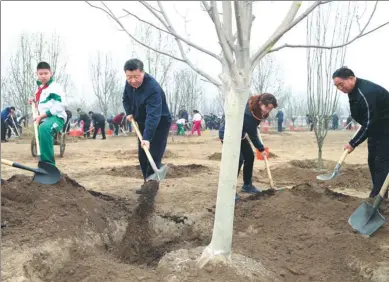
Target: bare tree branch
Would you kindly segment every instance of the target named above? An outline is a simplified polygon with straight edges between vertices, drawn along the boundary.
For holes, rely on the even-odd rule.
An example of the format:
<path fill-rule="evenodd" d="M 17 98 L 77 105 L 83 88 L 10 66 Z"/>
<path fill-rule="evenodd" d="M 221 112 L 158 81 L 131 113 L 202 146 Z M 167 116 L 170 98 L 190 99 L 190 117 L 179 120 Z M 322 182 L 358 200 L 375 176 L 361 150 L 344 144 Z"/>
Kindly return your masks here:
<path fill-rule="evenodd" d="M 268 53 L 275 52 L 280 50 L 284 48 L 308 48 L 329 49 L 335 49 L 344 47 L 352 43 L 358 39 L 363 37 L 385 26 L 389 24 L 389 21 L 386 22 L 382 24 L 367 32 L 365 32 L 366 29 L 370 23 L 376 10 L 377 5 L 379 1 L 376 1 L 374 8 L 367 22 L 364 27 L 360 32 L 359 34 L 349 41 L 342 44 L 332 46 L 312 45 L 306 45 L 300 44 L 302 45 L 297 45 L 285 44 L 276 48 L 270 50 Z"/>
<path fill-rule="evenodd" d="M 232 69 L 233 64 L 234 60 L 233 59 L 233 55 L 227 43 L 226 36 L 225 32 L 223 30 L 218 13 L 216 1 L 211 1 L 211 5 L 210 10 L 213 16 L 214 21 L 217 34 L 219 41 L 220 44 L 223 51 L 224 57 L 229 67 Z"/>
<path fill-rule="evenodd" d="M 96 6 L 92 4 L 88 1 L 85 1 L 86 3 L 92 7 L 100 10 L 110 16 L 110 18 L 117 22 L 117 23 L 128 36 L 136 42 L 144 47 L 152 50 L 155 52 L 160 53 L 164 55 L 168 56 L 176 60 L 183 62 L 185 62 L 186 61 L 182 59 L 168 53 L 152 48 L 151 48 L 136 38 L 129 32 L 127 30 L 123 25 L 118 17 L 117 17 L 109 10 L 110 9 L 106 10 L 100 7 Z M 102 2 L 105 7 L 107 7 L 103 2 Z"/>
<path fill-rule="evenodd" d="M 209 51 L 202 47 L 186 39 L 180 35 L 176 33 L 167 26 L 165 27 L 169 30 L 168 31 L 161 28 L 147 21 L 141 19 L 137 16 L 134 14 L 130 12 L 125 9 L 123 9 L 125 12 L 134 17 L 141 22 L 145 23 L 163 32 L 171 35 L 181 40 L 190 46 L 213 57 L 218 60 L 221 61 L 221 57 L 216 54 L 210 51 Z M 148 7 L 147 7 L 148 9 L 150 8 Z"/>
<path fill-rule="evenodd" d="M 194 70 L 207 79 L 216 86 L 221 86 L 221 83 L 202 70 L 195 66 L 187 56 L 184 51 L 180 40 L 176 37 L 176 41 L 180 50 L 181 54 L 183 57 L 186 63 Z M 159 6 L 166 22 L 172 31 L 176 32 L 170 21 L 170 20 L 165 11 L 162 5 L 162 1 L 158 1 Z"/>
<path fill-rule="evenodd" d="M 327 3 L 331 1 L 316 1 L 303 13 L 292 22 L 293 18 L 297 13 L 301 5 L 301 1 L 294 1 L 285 19 L 282 23 L 276 30 L 273 34 L 259 49 L 251 58 L 251 69 L 253 70 L 257 64 L 271 49 L 278 40 L 287 32 L 301 21 L 317 7 L 320 5 Z"/>
<path fill-rule="evenodd" d="M 239 1 L 235 0 L 234 2 L 235 16 L 236 20 L 237 34 L 238 42 L 239 46 L 243 46 L 243 33 L 241 17 L 242 16 L 240 13 Z"/>

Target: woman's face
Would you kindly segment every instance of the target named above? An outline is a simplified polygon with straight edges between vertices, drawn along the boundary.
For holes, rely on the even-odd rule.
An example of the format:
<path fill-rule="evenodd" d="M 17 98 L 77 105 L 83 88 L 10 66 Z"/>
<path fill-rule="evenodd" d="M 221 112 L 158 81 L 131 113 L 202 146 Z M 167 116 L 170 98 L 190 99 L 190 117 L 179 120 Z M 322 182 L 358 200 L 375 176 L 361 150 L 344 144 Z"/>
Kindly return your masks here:
<path fill-rule="evenodd" d="M 271 104 L 266 105 L 264 104 L 260 104 L 260 107 L 262 115 L 263 116 L 269 115 L 272 110 L 273 110 L 274 106 Z"/>

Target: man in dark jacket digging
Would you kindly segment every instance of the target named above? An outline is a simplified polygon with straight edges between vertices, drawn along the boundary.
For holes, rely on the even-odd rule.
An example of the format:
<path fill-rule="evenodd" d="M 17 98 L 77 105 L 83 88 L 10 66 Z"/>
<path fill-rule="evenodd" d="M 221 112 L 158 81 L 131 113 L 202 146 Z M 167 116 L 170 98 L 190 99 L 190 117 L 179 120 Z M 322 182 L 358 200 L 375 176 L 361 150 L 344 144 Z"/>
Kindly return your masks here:
<path fill-rule="evenodd" d="M 91 118 L 94 129 L 93 139 L 96 139 L 96 136 L 99 130 L 100 129 L 101 129 L 102 139 L 104 140 L 106 139 L 105 130 L 105 122 L 106 122 L 105 118 L 102 114 L 94 113 L 91 110 L 89 113 L 90 118 Z"/>
<path fill-rule="evenodd" d="M 142 135 L 142 141 L 138 143 L 138 157 L 145 182 L 148 177 L 154 173 L 152 168 L 149 163 L 142 146 L 149 148 L 152 157 L 155 162 L 157 167 L 160 168 L 163 155 L 165 151 L 171 122 L 171 115 L 167 105 L 165 93 L 157 81 L 150 75 L 144 72 L 143 62 L 137 59 L 131 59 L 126 62 L 124 66 L 124 70 L 126 77 L 125 89 L 123 95 L 123 104 L 129 123 L 134 119 L 138 123 L 139 129 Z M 144 191 L 137 189 L 137 194 L 142 194 Z"/>
<path fill-rule="evenodd" d="M 80 125 L 80 122 L 83 121 L 83 129 L 85 139 L 90 137 L 90 133 L 89 129 L 90 127 L 90 123 L 91 121 L 89 116 L 83 111 L 79 108 L 78 107 L 77 112 L 79 115 L 78 121 L 78 125 Z"/>
<path fill-rule="evenodd" d="M 361 125 L 361 128 L 355 136 L 346 144 L 345 149 L 351 153 L 356 147 L 367 139 L 368 141 L 368 162 L 373 184 L 373 188 L 369 197 L 375 197 L 379 192 L 389 171 L 389 92 L 379 85 L 367 80 L 356 77 L 352 71 L 346 67 L 342 67 L 334 72 L 333 76 L 333 81 L 336 87 L 344 93 L 348 94 L 351 114 L 352 118 Z"/>

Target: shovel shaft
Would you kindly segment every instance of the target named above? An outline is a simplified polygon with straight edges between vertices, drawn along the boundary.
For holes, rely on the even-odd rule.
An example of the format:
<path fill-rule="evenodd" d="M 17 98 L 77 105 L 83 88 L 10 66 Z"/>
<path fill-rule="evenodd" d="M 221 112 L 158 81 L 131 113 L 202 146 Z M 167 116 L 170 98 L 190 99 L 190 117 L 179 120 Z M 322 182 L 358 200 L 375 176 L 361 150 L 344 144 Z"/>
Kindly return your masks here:
<path fill-rule="evenodd" d="M 33 123 L 34 127 L 35 138 L 36 142 L 37 152 L 38 157 L 42 156 L 41 155 L 40 148 L 38 128 L 38 125 L 35 120 Z M 32 105 L 32 110 L 33 118 L 36 118 L 37 114 L 36 111 L 35 104 L 34 102 L 30 105 Z"/>
<path fill-rule="evenodd" d="M 267 156 L 264 156 L 264 159 L 267 172 L 271 188 L 275 189 L 274 188 L 274 184 L 270 169 L 268 162 Z M 262 140 L 259 128 L 257 129 L 258 133 L 258 136 L 262 144 L 263 144 L 263 140 Z"/>
<path fill-rule="evenodd" d="M 274 185 L 273 180 L 269 166 L 267 156 L 264 156 L 265 165 L 267 170 L 267 172 L 269 179 L 271 188 L 273 188 L 274 190 Z"/>
<path fill-rule="evenodd" d="M 344 151 L 339 161 L 338 162 L 339 165 L 343 165 L 342 164 L 346 158 L 349 152 L 347 151 L 349 150 L 344 150 Z"/>
<path fill-rule="evenodd" d="M 17 168 L 18 168 L 29 171 L 34 172 L 34 173 L 38 171 L 37 170 L 33 168 L 26 166 L 25 165 L 10 161 L 11 160 L 1 159 L 1 163 L 3 164 Z"/>
<path fill-rule="evenodd" d="M 147 147 L 143 146 L 143 148 L 145 152 L 149 162 L 154 171 L 154 172 L 158 172 L 158 169 Z M 132 125 L 140 141 L 142 141 L 142 136 L 136 123 L 132 118 Z"/>
<path fill-rule="evenodd" d="M 385 180 L 383 185 L 380 190 L 379 194 L 383 199 L 384 197 L 389 185 L 389 172 Z"/>

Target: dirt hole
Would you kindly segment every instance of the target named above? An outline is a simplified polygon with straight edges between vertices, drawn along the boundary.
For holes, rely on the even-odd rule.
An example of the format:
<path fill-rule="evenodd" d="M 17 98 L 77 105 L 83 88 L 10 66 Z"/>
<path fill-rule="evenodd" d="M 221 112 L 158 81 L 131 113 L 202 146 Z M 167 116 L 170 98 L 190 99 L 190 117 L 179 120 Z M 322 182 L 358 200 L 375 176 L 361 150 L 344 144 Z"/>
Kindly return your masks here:
<path fill-rule="evenodd" d="M 189 177 L 194 174 L 199 173 L 209 172 L 212 170 L 208 167 L 203 165 L 196 164 L 182 165 L 167 164 L 168 168 L 166 179 Z M 114 176 L 126 177 L 139 178 L 143 178 L 139 165 L 133 165 L 131 166 L 122 166 L 110 168 L 102 168 L 100 169 L 103 174 Z"/>
<path fill-rule="evenodd" d="M 344 188 L 367 192 L 371 190 L 372 186 L 370 172 L 366 165 L 343 165 L 338 176 L 332 180 L 326 181 L 319 181 L 316 177 L 321 174 L 333 173 L 332 172 L 335 167 L 336 162 L 328 160 L 324 160 L 324 165 L 326 169 L 318 171 L 317 168 L 317 160 L 294 160 L 284 164 L 276 165 L 270 168 L 276 187 L 282 187 L 284 185 L 293 185 L 305 183 L 311 183 L 323 188 Z M 254 175 L 253 178 L 254 182 L 268 183 L 268 177 L 265 169 L 261 169 L 258 174 Z"/>

